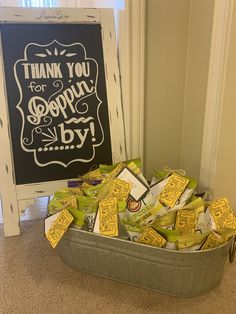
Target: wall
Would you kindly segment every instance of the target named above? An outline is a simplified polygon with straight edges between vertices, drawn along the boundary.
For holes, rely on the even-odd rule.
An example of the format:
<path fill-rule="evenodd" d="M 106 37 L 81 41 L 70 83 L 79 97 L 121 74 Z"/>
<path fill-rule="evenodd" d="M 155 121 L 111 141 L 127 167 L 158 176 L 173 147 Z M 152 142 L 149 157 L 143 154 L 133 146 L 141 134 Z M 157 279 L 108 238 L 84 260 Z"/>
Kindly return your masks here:
<path fill-rule="evenodd" d="M 186 59 L 188 32 L 189 6 L 189 0 L 180 0 L 176 1 L 168 0 L 148 0 L 146 4 L 146 76 L 145 99 L 144 160 L 144 171 L 147 177 L 151 176 L 152 170 L 166 164 L 172 167 L 180 167 L 180 155 L 181 143 L 185 80 Z"/>
<path fill-rule="evenodd" d="M 218 149 L 217 154 L 217 162 L 215 174 L 212 187 L 213 191 L 213 196 L 216 197 L 227 196 L 236 213 L 236 195 L 235 191 L 236 181 L 236 147 L 235 143 L 236 129 L 236 124 L 235 120 L 236 114 L 236 58 L 236 3 L 234 3 L 231 31 L 229 46 L 229 50 L 228 61 L 226 71 L 226 78 L 222 109 L 223 107 Z"/>
<path fill-rule="evenodd" d="M 206 94 L 213 13 L 214 0 L 182 0 L 178 1 L 164 0 L 147 0 L 146 27 L 146 76 L 145 99 L 145 121 L 144 144 L 144 171 L 149 178 L 153 168 L 158 168 L 166 164 L 173 168 L 183 167 L 189 175 L 199 178 Z"/>

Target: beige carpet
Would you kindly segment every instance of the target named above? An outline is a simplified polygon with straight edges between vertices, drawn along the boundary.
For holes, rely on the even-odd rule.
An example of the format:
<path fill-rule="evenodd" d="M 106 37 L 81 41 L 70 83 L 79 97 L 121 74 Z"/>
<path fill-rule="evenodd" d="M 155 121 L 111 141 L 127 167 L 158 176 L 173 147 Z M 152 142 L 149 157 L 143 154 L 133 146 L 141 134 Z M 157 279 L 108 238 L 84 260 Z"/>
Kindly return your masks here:
<path fill-rule="evenodd" d="M 0 251 L 0 313 L 51 313 L 100 313 L 104 314 L 111 313 L 137 314 L 148 313 L 236 313 L 236 261 L 232 264 L 227 263 L 224 277 L 221 283 L 215 290 L 204 296 L 192 298 L 175 298 L 138 288 L 86 274 L 77 272 L 64 265 L 43 236 L 43 221 L 24 222 L 22 229 L 22 235 L 18 237 L 4 238 L 1 224 Z"/>

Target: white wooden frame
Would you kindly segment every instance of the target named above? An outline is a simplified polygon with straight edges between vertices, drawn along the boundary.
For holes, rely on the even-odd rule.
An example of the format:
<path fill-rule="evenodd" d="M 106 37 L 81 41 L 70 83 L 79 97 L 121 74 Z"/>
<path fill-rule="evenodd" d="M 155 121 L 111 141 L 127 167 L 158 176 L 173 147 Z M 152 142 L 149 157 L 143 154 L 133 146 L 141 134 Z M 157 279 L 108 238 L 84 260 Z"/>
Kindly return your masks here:
<path fill-rule="evenodd" d="M 127 153 L 129 158 L 141 157 L 143 160 L 144 150 L 143 152 L 144 132 L 144 108 L 145 86 L 145 11 L 146 7 L 145 0 L 126 0 L 126 7 L 124 11 L 120 10 L 119 25 L 119 57 L 121 73 L 122 99 L 124 111 L 124 116 L 126 132 Z"/>
<path fill-rule="evenodd" d="M 221 126 L 221 120 L 223 105 L 223 101 L 225 81 L 225 76 L 228 56 L 230 35 L 231 31 L 232 17 L 234 1 L 232 0 L 215 0 L 213 22 L 211 46 L 209 68 L 206 103 L 205 116 L 201 161 L 200 178 L 200 184 L 202 188 L 212 191 L 217 162 L 217 154 L 219 146 L 219 137 Z"/>
<path fill-rule="evenodd" d="M 112 150 L 113 162 L 117 162 L 126 159 L 126 154 L 124 128 L 122 108 L 121 103 L 120 78 L 116 54 L 116 44 L 114 23 L 112 10 L 108 9 L 69 9 L 49 8 L 39 9 L 17 8 L 10 8 L 2 7 L 0 10 L 0 22 L 24 23 L 28 22 L 37 23 L 98 23 L 102 25 L 103 48 L 108 104 Z M 38 197 L 51 195 L 58 188 L 66 185 L 66 180 L 53 181 L 20 185 L 16 185 L 15 181 L 10 134 L 8 111 L 7 101 L 3 71 L 3 63 L 1 57 L 0 68 L 0 137 L 1 144 L 0 163 L 0 173 L 1 177 L 0 184 L 0 192 L 4 221 L 4 232 L 5 236 L 11 236 L 20 234 L 19 219 L 19 212 L 31 204 Z"/>

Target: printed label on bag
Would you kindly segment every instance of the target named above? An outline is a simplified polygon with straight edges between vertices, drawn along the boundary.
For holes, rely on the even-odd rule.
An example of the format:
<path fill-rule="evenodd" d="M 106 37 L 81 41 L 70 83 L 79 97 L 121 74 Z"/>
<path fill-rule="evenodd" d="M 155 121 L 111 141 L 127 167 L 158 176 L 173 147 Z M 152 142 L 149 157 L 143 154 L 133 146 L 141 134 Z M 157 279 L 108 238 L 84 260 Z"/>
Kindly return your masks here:
<path fill-rule="evenodd" d="M 95 169 L 94 171 L 90 171 L 88 175 L 90 180 L 102 180 L 103 178 L 101 174 L 99 169 Z"/>
<path fill-rule="evenodd" d="M 107 176 L 103 179 L 103 183 L 106 183 L 107 182 L 118 175 L 122 170 L 125 166 L 125 164 L 123 163 L 119 163 Z"/>
<path fill-rule="evenodd" d="M 147 193 L 149 189 L 146 185 L 138 176 L 134 175 L 130 169 L 126 167 L 119 173 L 118 178 L 120 179 L 130 183 L 131 184 L 131 188 L 130 195 L 137 201 L 141 200 Z"/>
<path fill-rule="evenodd" d="M 236 229 L 236 220 L 229 203 L 228 198 L 224 197 L 209 203 L 209 208 L 217 228 L 223 228 Z"/>
<path fill-rule="evenodd" d="M 201 250 L 205 250 L 214 248 L 222 244 L 223 244 L 224 240 L 222 237 L 215 232 L 213 231 L 211 231 L 206 240 L 201 248 Z"/>
<path fill-rule="evenodd" d="M 175 226 L 175 229 L 179 231 L 183 234 L 191 234 L 195 233 L 196 223 L 196 215 L 194 211 L 186 210 L 181 210 L 177 211 Z"/>
<path fill-rule="evenodd" d="M 131 184 L 120 179 L 114 179 L 114 180 L 112 184 L 110 189 L 109 196 L 111 198 L 115 197 L 119 200 L 126 200 L 130 192 L 131 188 Z"/>
<path fill-rule="evenodd" d="M 98 211 L 99 217 L 99 226 L 100 234 L 108 236 L 118 236 L 118 224 L 117 203 L 117 199 L 115 198 L 108 198 L 101 200 L 99 203 L 99 213 Z"/>
<path fill-rule="evenodd" d="M 56 219 L 52 224 L 48 232 L 45 234 L 46 236 L 53 248 L 55 248 L 59 242 L 70 225 L 74 219 L 74 218 L 67 209 L 63 209 L 59 214 L 55 214 L 57 218 Z"/>
<path fill-rule="evenodd" d="M 170 208 L 174 206 L 187 186 L 190 180 L 187 178 L 177 174 L 178 173 L 173 173 L 169 178 L 167 183 L 160 194 L 159 198 L 160 202 L 161 202 L 170 207 Z"/>
<path fill-rule="evenodd" d="M 140 243 L 147 244 L 153 246 L 159 247 L 163 247 L 166 243 L 167 242 L 165 238 L 163 237 L 152 228 L 151 227 L 147 227 L 143 232 L 140 237 L 138 241 Z"/>

